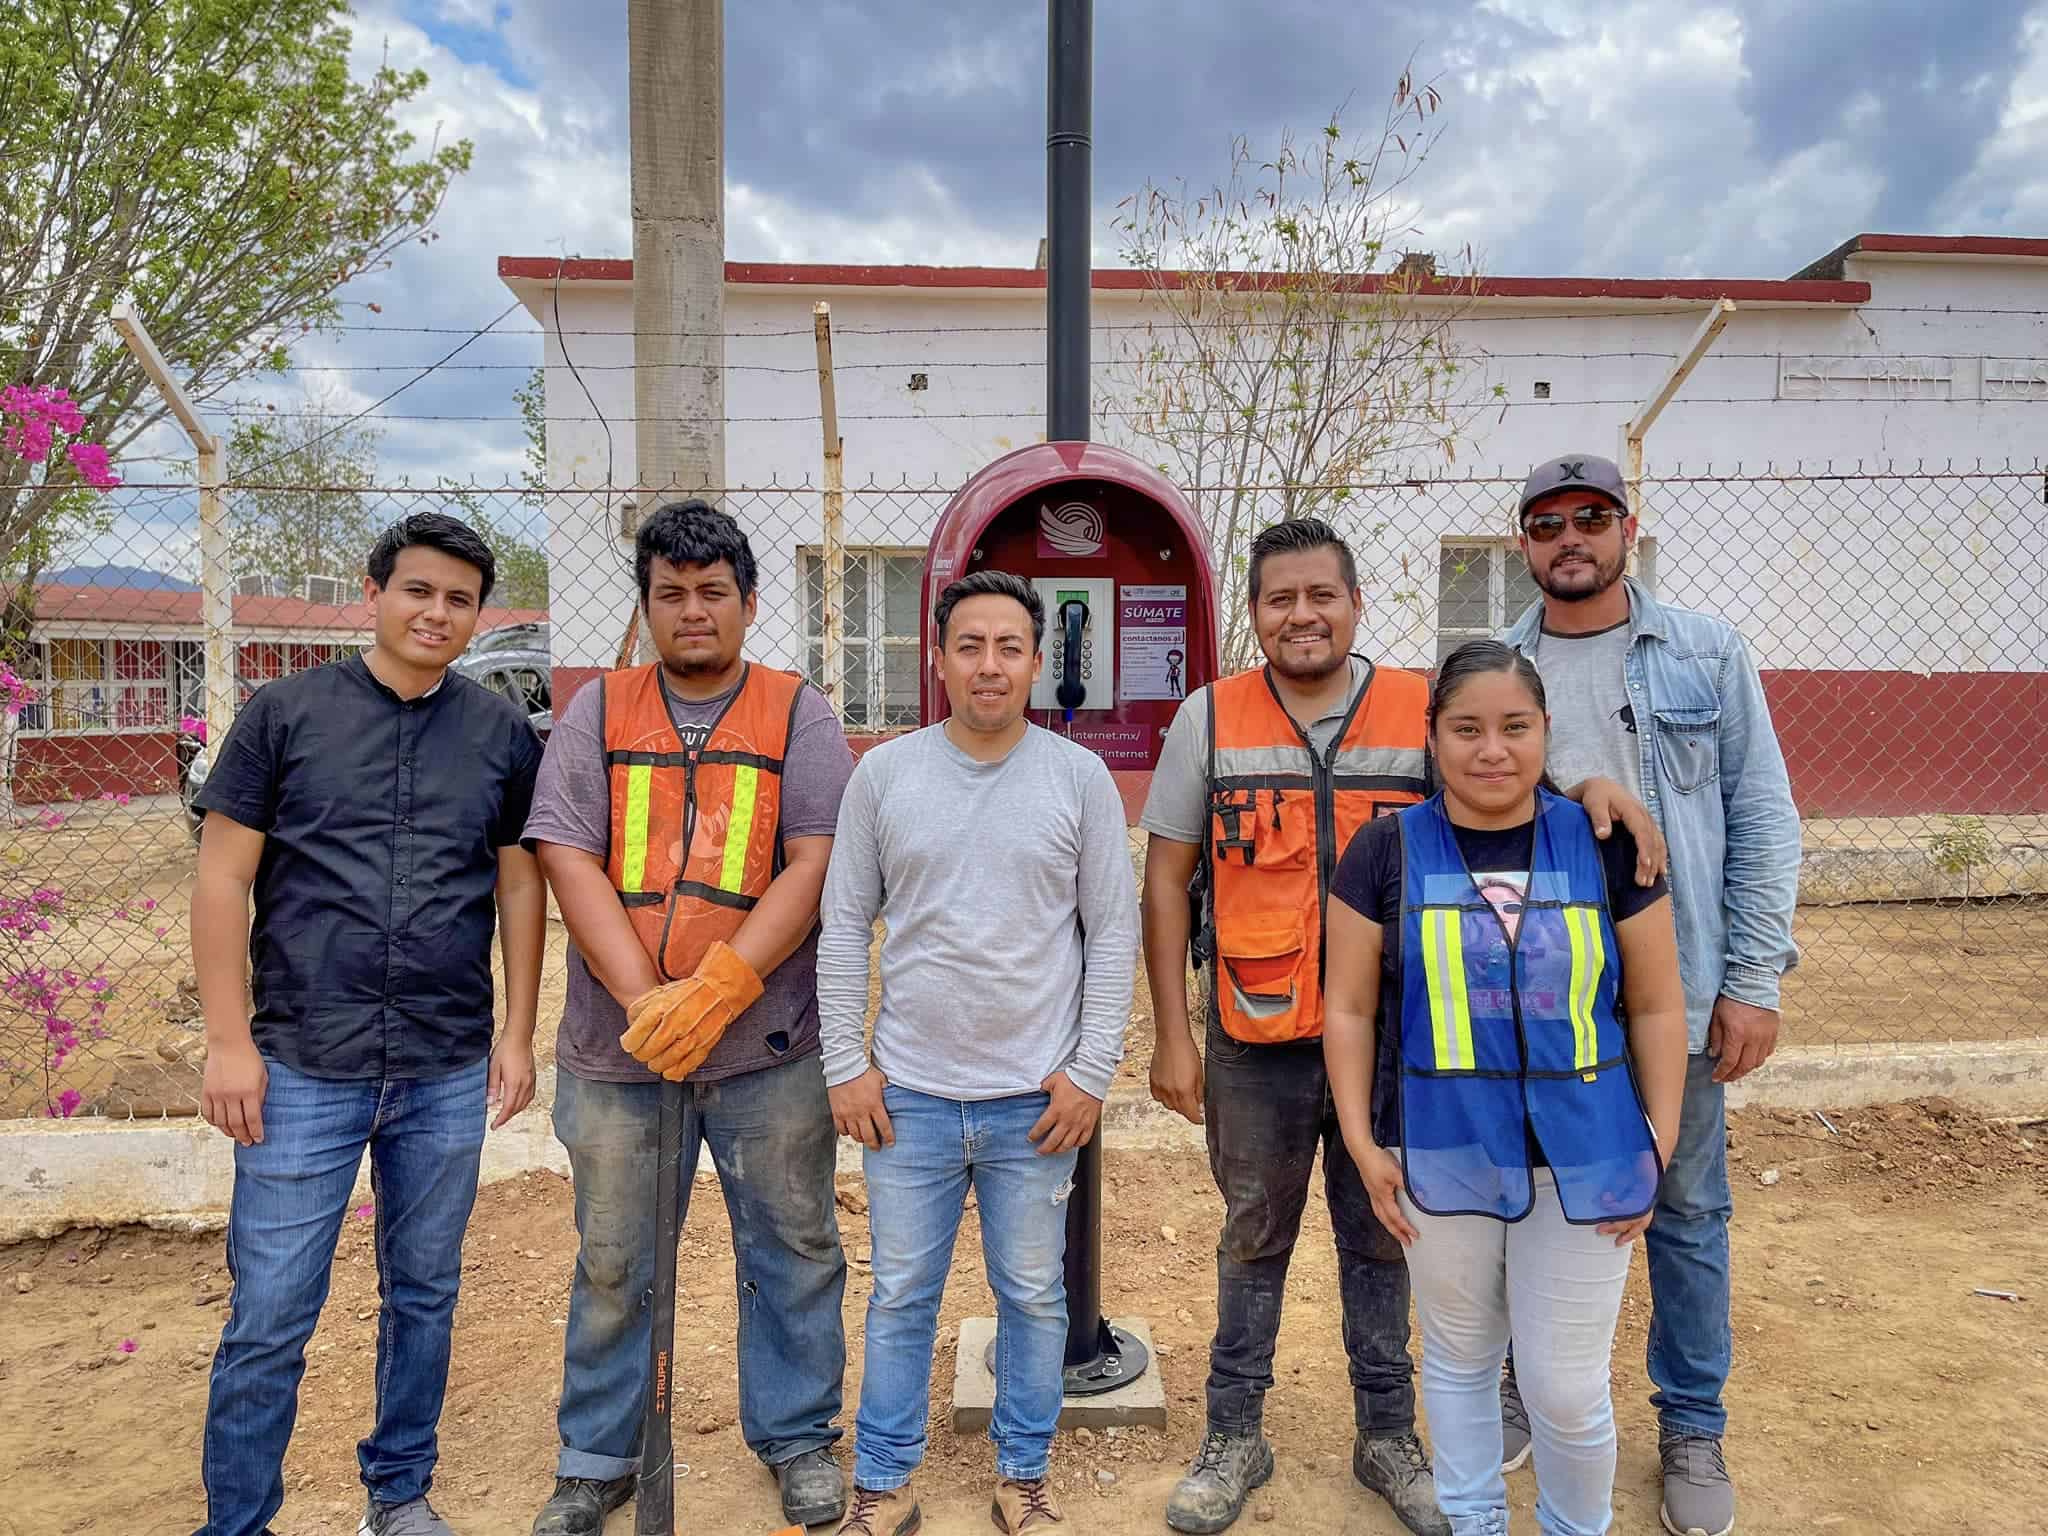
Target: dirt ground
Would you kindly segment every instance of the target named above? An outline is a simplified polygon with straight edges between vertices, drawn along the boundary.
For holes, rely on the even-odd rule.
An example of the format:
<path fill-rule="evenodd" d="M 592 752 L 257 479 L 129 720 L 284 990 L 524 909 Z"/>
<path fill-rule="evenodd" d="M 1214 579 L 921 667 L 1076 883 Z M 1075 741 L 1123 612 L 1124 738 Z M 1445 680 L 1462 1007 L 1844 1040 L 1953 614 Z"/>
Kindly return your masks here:
<path fill-rule="evenodd" d="M 83 1094 L 82 1112 L 122 1118 L 195 1113 L 203 1051 L 187 956 L 193 853 L 174 801 L 124 807 L 98 802 L 69 809 L 62 827 L 0 830 L 0 863 L 27 879 L 63 888 L 71 920 L 42 956 L 88 973 L 102 963 L 115 982 L 104 1040 L 89 1042 L 57 1084 Z M 2033 896 L 1974 903 L 1966 917 L 1956 904 L 1921 902 L 1799 908 L 1794 929 L 1804 960 L 1786 981 L 1783 1045 L 1995 1040 L 2048 1033 L 2041 1000 L 2048 991 L 2048 898 Z M 542 1062 L 550 1061 L 566 978 L 566 930 L 550 922 L 536 1046 Z M 0 1118 L 42 1113 L 41 1077 L 0 1074 Z M 1150 1002 L 1141 980 L 1128 1039 L 1134 1075 L 1143 1078 L 1151 1049 Z M 11 1012 L 0 1012 L 0 1058 L 29 1059 L 35 1027 Z M 1142 839 L 1134 837 L 1134 859 L 1142 859 Z"/>
<path fill-rule="evenodd" d="M 2048 1293 L 2048 1125 L 1990 1125 L 1939 1100 L 1829 1116 L 1754 1111 L 1738 1115 L 1730 1136 L 1737 1195 L 1731 1460 L 1740 1480 L 1743 1531 L 1759 1536 L 1818 1531 L 1909 1536 L 2034 1530 L 2048 1458 Z M 126 1229 L 0 1249 L 0 1532 L 183 1534 L 201 1512 L 197 1473 L 208 1364 L 226 1308 L 222 1241 Z M 566 1181 L 539 1174 L 484 1190 L 470 1231 L 435 1501 L 464 1536 L 521 1536 L 551 1487 L 554 1399 L 574 1240 Z M 1171 1405 L 1169 1429 L 1058 1440 L 1054 1463 L 1079 1530 L 1122 1536 L 1163 1531 L 1159 1507 L 1199 1434 L 1206 1342 L 1214 1322 L 1213 1238 L 1221 1208 L 1197 1152 L 1111 1153 L 1106 1166 L 1105 1307 L 1151 1320 Z M 1267 1423 L 1280 1460 L 1276 1481 L 1253 1498 L 1241 1529 L 1393 1536 L 1398 1525 L 1349 1482 L 1349 1414 L 1327 1214 L 1314 1200 L 1293 1269 Z M 780 1525 L 771 1480 L 749 1457 L 737 1428 L 729 1224 L 708 1193 L 694 1208 L 682 1247 L 679 1358 L 702 1367 L 678 1372 L 679 1524 L 685 1532 L 766 1533 Z M 278 1536 L 351 1530 L 360 1508 L 353 1448 L 371 1413 L 375 1286 L 370 1220 L 350 1220 L 335 1263 L 333 1291 L 310 1354 Z M 919 1484 L 932 1536 L 985 1531 L 992 1472 L 987 1443 L 942 1427 L 958 1319 L 991 1310 L 970 1212 L 943 1316 L 930 1455 Z M 1616 1532 L 1657 1530 L 1657 1458 L 1641 1363 L 1648 1305 L 1639 1258 L 1622 1315 L 1613 1376 L 1621 1433 Z M 860 1180 L 841 1179 L 842 1229 L 849 1255 L 847 1421 L 857 1389 L 868 1249 Z M 1517 1532 L 1533 1532 L 1533 1476 L 1513 1476 Z M 1973 1295 L 1976 1287 L 2024 1294 L 2016 1303 Z"/>

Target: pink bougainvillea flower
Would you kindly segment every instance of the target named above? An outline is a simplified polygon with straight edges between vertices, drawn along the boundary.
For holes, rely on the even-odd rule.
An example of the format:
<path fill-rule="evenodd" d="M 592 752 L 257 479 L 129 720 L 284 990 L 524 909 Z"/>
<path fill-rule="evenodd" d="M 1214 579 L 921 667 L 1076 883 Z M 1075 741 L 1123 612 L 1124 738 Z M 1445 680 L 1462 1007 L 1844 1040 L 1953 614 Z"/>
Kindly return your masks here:
<path fill-rule="evenodd" d="M 364 1203 L 356 1208 L 353 1213 L 356 1219 L 368 1219 L 371 1215 L 374 1208 L 372 1203 Z"/>
<path fill-rule="evenodd" d="M 118 1346 L 121 1353 L 126 1354 L 134 1354 L 138 1349 L 138 1342 L 132 1338 L 123 1338 Z"/>
<path fill-rule="evenodd" d="M 96 489 L 114 489 L 122 483 L 111 471 L 108 452 L 104 445 L 93 443 L 73 443 L 67 447 L 66 454 L 82 480 Z"/>

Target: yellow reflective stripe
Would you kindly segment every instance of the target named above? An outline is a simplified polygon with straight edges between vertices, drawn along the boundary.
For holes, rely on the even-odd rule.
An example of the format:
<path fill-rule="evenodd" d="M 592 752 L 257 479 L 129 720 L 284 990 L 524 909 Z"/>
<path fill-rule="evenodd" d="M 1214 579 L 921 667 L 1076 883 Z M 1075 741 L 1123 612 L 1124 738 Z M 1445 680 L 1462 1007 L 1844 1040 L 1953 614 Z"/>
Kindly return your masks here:
<path fill-rule="evenodd" d="M 1421 920 L 1426 982 L 1431 1012 L 1435 1065 L 1438 1070 L 1470 1069 L 1474 1063 L 1469 1007 L 1462 951 L 1462 917 L 1456 910 L 1424 909 Z"/>
<path fill-rule="evenodd" d="M 627 796 L 624 822 L 621 891 L 628 893 L 638 893 L 644 889 L 651 791 L 652 765 L 638 764 L 627 767 Z"/>
<path fill-rule="evenodd" d="M 732 893 L 741 892 L 756 805 L 760 769 L 744 764 L 735 769 L 731 819 L 726 837 L 719 888 Z"/>
<path fill-rule="evenodd" d="M 1595 913 L 1587 909 L 1566 907 L 1564 913 L 1570 944 L 1571 958 L 1568 1003 L 1575 1040 L 1574 1069 L 1584 1072 L 1592 1069 L 1598 1064 L 1598 1043 L 1593 1007 L 1605 963 L 1604 944 Z"/>

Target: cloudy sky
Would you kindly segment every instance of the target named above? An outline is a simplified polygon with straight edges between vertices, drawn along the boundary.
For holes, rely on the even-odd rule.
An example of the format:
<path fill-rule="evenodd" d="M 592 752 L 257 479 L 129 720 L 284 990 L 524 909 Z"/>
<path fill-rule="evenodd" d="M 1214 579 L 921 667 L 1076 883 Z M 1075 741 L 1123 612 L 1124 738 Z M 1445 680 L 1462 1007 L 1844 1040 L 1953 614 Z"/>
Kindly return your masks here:
<path fill-rule="evenodd" d="M 1215 0 L 1104 0 L 1096 6 L 1096 259 L 1115 263 L 1114 204 L 1148 180 L 1210 182 L 1225 169 L 1232 134 L 1266 146 L 1287 129 L 1312 130 L 1348 101 L 1354 122 L 1376 114 L 1407 58 L 1444 93 L 1444 135 L 1419 180 L 1420 246 L 1451 252 L 1469 243 L 1488 272 L 1507 274 L 1785 276 L 1859 231 L 2048 235 L 2048 0 L 1726 0 L 1265 0 L 1257 20 Z M 727 0 L 727 252 L 732 259 L 1030 264 L 1043 224 L 1045 11 L 1032 0 Z M 356 0 L 356 58 L 428 70 L 433 85 L 412 111 L 417 131 L 475 142 L 474 169 L 452 189 L 435 244 L 349 289 L 354 330 L 300 350 L 308 371 L 285 392 L 329 386 L 366 405 L 459 339 L 387 328 L 481 326 L 508 303 L 493 267 L 499 254 L 629 255 L 625 0 Z M 382 446 L 387 473 L 428 480 L 442 472 L 502 482 L 519 469 L 518 426 L 392 421 Z M 383 414 L 510 416 L 517 369 L 437 373 Z M 530 320 L 517 311 L 463 361 L 530 365 L 540 354 Z"/>

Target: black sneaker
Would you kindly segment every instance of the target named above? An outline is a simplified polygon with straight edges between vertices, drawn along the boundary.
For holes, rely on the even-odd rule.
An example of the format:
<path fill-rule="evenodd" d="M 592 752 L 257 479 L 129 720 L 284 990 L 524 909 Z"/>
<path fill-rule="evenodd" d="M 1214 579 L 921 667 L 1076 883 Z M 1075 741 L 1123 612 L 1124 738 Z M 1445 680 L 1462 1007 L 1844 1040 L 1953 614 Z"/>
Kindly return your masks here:
<path fill-rule="evenodd" d="M 1504 1474 L 1514 1472 L 1528 1461 L 1532 1447 L 1532 1436 L 1528 1414 L 1521 1397 L 1511 1357 L 1506 1365 L 1501 1386 L 1501 1410 L 1503 1445 L 1502 1470 Z"/>
<path fill-rule="evenodd" d="M 558 1476 L 553 1495 L 536 1516 L 531 1529 L 531 1536 L 600 1536 L 607 1516 L 631 1499 L 637 1484 L 637 1475 L 629 1473 L 610 1480 Z"/>
<path fill-rule="evenodd" d="M 847 1502 L 846 1482 L 843 1471 L 827 1449 L 817 1448 L 797 1455 L 775 1466 L 784 1518 L 790 1524 L 809 1526 L 839 1520 L 845 1513 Z"/>
<path fill-rule="evenodd" d="M 1452 1536 L 1452 1526 L 1438 1505 L 1431 1463 L 1418 1437 L 1413 1431 L 1402 1434 L 1368 1437 L 1361 1433 L 1354 1442 L 1353 1475 L 1362 1486 L 1386 1499 L 1404 1526 L 1416 1536 Z"/>
<path fill-rule="evenodd" d="M 1268 1481 L 1275 1470 L 1272 1449 L 1261 1433 L 1234 1437 L 1210 1428 L 1190 1467 L 1168 1498 L 1164 1517 L 1170 1528 L 1196 1536 L 1209 1536 L 1224 1531 L 1239 1518 L 1248 1494 Z"/>

